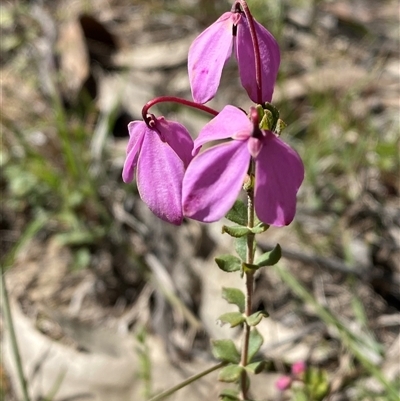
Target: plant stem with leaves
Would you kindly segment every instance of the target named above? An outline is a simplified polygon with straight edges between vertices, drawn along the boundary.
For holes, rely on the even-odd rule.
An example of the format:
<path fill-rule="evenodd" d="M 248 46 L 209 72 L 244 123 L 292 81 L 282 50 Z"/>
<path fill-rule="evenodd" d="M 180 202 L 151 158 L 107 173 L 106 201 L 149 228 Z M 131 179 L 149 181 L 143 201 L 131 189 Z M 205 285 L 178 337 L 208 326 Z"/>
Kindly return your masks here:
<path fill-rule="evenodd" d="M 245 314 L 248 318 L 252 312 L 252 300 L 254 285 L 254 272 L 250 271 L 245 271 Z M 245 320 L 243 331 L 243 338 L 241 354 L 241 364 L 244 368 L 248 363 L 248 354 L 250 333 L 251 327 Z M 247 218 L 248 222 L 247 227 L 251 230 L 254 226 L 254 218 L 255 214 L 254 209 L 254 190 L 250 183 L 250 185 L 247 191 Z M 247 239 L 246 262 L 249 264 L 253 264 L 254 260 L 254 250 L 255 234 L 249 232 L 247 235 Z M 248 390 L 247 379 L 247 374 L 245 370 L 243 370 L 240 380 L 241 396 L 244 400 L 248 398 L 247 394 Z"/>

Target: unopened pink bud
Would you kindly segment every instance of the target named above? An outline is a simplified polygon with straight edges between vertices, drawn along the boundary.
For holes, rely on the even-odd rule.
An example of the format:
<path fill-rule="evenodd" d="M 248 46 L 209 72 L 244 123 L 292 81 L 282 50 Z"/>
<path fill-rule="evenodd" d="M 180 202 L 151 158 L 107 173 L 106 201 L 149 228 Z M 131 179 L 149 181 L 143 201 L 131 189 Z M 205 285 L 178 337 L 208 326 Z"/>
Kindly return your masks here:
<path fill-rule="evenodd" d="M 275 385 L 278 390 L 283 391 L 287 389 L 291 386 L 292 378 L 288 376 L 282 376 L 276 381 Z"/>
<path fill-rule="evenodd" d="M 303 361 L 298 361 L 293 364 L 291 368 L 291 371 L 294 376 L 298 376 L 305 372 L 306 368 L 306 363 Z"/>

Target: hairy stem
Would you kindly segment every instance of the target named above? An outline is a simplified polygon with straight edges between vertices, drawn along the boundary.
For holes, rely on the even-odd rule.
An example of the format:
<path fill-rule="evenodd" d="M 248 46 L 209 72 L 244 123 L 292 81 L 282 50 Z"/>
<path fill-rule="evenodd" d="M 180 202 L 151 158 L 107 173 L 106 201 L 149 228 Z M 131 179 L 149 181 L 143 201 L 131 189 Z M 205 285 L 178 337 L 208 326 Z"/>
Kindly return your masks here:
<path fill-rule="evenodd" d="M 173 387 L 157 395 L 149 400 L 150 401 L 159 401 L 163 400 L 173 394 L 177 391 L 190 384 L 205 376 L 210 373 L 217 370 L 226 365 L 226 362 L 222 362 L 216 365 L 215 365 L 210 368 L 203 371 L 190 377 L 184 381 Z"/>
<path fill-rule="evenodd" d="M 245 315 L 250 316 L 252 312 L 252 302 L 254 282 L 254 272 L 245 272 L 245 284 L 246 288 L 245 297 Z M 245 322 L 244 326 L 241 356 L 241 365 L 245 367 L 248 363 L 248 356 L 250 332 L 250 326 Z M 251 184 L 251 188 L 247 190 L 248 204 L 247 203 L 248 219 L 248 227 L 253 229 L 254 225 L 255 214 L 254 207 L 254 190 Z M 247 239 L 247 249 L 246 262 L 250 264 L 254 263 L 254 248 L 255 234 L 248 234 Z M 240 381 L 240 386 L 241 396 L 243 400 L 248 399 L 248 394 L 247 375 L 245 371 L 243 371 Z"/>

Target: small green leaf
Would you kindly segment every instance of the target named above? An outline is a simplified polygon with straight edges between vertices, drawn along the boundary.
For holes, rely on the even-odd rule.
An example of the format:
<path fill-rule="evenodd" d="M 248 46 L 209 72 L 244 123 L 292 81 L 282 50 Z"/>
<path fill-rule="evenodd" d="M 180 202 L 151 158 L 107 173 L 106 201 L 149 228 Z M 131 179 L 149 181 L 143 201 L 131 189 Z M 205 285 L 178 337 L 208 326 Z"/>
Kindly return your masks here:
<path fill-rule="evenodd" d="M 258 325 L 260 321 L 264 318 L 269 316 L 267 312 L 265 311 L 258 311 L 254 313 L 246 318 L 247 324 L 250 326 L 254 326 Z"/>
<path fill-rule="evenodd" d="M 244 261 L 245 259 L 246 261 L 247 249 L 247 237 L 240 237 L 242 238 L 237 238 L 235 241 L 235 249 L 240 258 Z"/>
<path fill-rule="evenodd" d="M 239 238 L 235 239 L 235 249 L 240 258 L 244 261 L 246 260 L 247 254 L 247 236 L 246 236 Z M 256 241 L 253 241 L 253 252 L 255 252 L 256 248 Z"/>
<path fill-rule="evenodd" d="M 245 192 L 248 192 L 254 190 L 255 178 L 253 173 L 250 173 L 245 179 L 242 187 Z"/>
<path fill-rule="evenodd" d="M 227 254 L 229 255 L 222 255 L 216 258 L 215 259 L 215 260 L 217 264 L 220 269 L 226 272 L 232 272 L 240 270 L 242 266 L 242 263 L 240 259 L 232 255 Z"/>
<path fill-rule="evenodd" d="M 320 374 L 319 369 L 310 367 L 307 369 L 306 369 L 303 380 L 304 380 L 305 384 L 311 384 L 318 383 Z"/>
<path fill-rule="evenodd" d="M 270 251 L 265 253 L 257 258 L 255 262 L 256 265 L 260 267 L 266 266 L 270 266 L 274 265 L 278 263 L 281 257 L 281 248 L 279 244 L 277 244 L 274 249 Z"/>
<path fill-rule="evenodd" d="M 262 223 L 263 224 L 265 224 L 261 222 L 256 213 L 255 212 L 254 219 L 254 225 L 257 226 Z"/>
<path fill-rule="evenodd" d="M 242 366 L 236 365 L 228 365 L 221 369 L 218 376 L 218 380 L 224 382 L 229 382 L 229 383 L 238 381 L 244 369 Z"/>
<path fill-rule="evenodd" d="M 272 104 L 268 102 L 267 102 L 263 104 L 264 112 L 268 111 L 267 110 L 271 112 L 272 116 L 273 124 L 270 130 L 274 130 L 276 124 L 279 118 L 279 110 Z"/>
<path fill-rule="evenodd" d="M 306 387 L 309 394 L 317 401 L 321 401 L 326 395 L 329 390 L 329 382 L 327 374 L 325 370 L 320 369 L 311 367 L 307 369 L 303 378 Z"/>
<path fill-rule="evenodd" d="M 264 110 L 264 116 L 263 116 L 259 125 L 260 127 L 260 129 L 267 130 L 273 130 L 274 124 L 274 117 L 271 111 L 267 110 Z"/>
<path fill-rule="evenodd" d="M 245 297 L 244 293 L 240 290 L 236 288 L 223 288 L 222 291 L 222 296 L 228 303 L 237 305 L 241 313 L 244 313 L 245 305 Z"/>
<path fill-rule="evenodd" d="M 260 334 L 256 328 L 253 328 L 250 333 L 249 343 L 248 358 L 248 363 L 251 363 L 252 358 L 256 355 L 260 348 L 263 343 L 263 338 Z"/>
<path fill-rule="evenodd" d="M 243 267 L 245 272 L 254 272 L 258 270 L 259 268 L 260 270 L 260 266 L 253 264 L 251 264 L 243 262 Z"/>
<path fill-rule="evenodd" d="M 246 318 L 242 313 L 238 312 L 229 312 L 220 316 L 220 317 L 217 319 L 223 323 L 228 323 L 232 328 L 237 326 L 243 323 L 246 319 Z"/>
<path fill-rule="evenodd" d="M 265 232 L 270 226 L 264 223 L 260 222 L 256 225 L 256 226 L 250 229 L 251 232 L 255 234 L 259 234 Z"/>
<path fill-rule="evenodd" d="M 280 135 L 283 130 L 287 127 L 287 125 L 283 120 L 279 119 L 278 120 L 276 124 L 275 131 L 275 133 L 278 135 Z"/>
<path fill-rule="evenodd" d="M 229 212 L 227 213 L 226 218 L 231 221 L 237 224 L 242 226 L 246 226 L 247 224 L 247 208 L 243 201 L 239 200 L 237 200 Z"/>
<path fill-rule="evenodd" d="M 219 396 L 236 397 L 240 396 L 239 395 L 239 390 L 233 388 L 229 388 L 227 389 L 223 389 L 220 394 Z"/>
<path fill-rule="evenodd" d="M 225 224 L 222 228 L 222 233 L 226 233 L 231 236 L 235 238 L 239 238 L 245 236 L 250 232 L 249 228 L 241 226 L 225 226 Z"/>
<path fill-rule="evenodd" d="M 323 382 L 325 383 L 321 383 L 315 388 L 314 393 L 315 400 L 320 401 L 321 401 L 325 398 L 329 391 L 329 382 Z"/>
<path fill-rule="evenodd" d="M 239 363 L 240 359 L 240 355 L 235 345 L 232 340 L 226 339 L 220 340 L 211 340 L 212 352 L 215 358 L 220 360 L 224 362 Z"/>
<path fill-rule="evenodd" d="M 262 372 L 263 371 L 266 364 L 265 361 L 257 361 L 259 362 L 254 362 L 250 364 L 249 364 L 244 368 L 249 372 L 254 374 L 258 374 Z"/>
<path fill-rule="evenodd" d="M 223 389 L 219 395 L 219 397 L 220 401 L 239 401 L 239 391 L 235 389 Z"/>

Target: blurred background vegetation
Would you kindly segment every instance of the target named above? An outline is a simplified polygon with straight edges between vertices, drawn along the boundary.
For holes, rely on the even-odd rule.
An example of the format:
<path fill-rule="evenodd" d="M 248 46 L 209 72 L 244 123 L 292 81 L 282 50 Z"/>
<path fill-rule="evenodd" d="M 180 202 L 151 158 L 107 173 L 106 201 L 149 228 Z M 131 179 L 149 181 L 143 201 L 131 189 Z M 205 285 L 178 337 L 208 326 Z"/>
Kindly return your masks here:
<path fill-rule="evenodd" d="M 129 310 L 140 311 L 125 322 L 127 332 L 136 334 L 143 345 L 147 334 L 162 336 L 169 356 L 192 359 L 191 348 L 207 352 L 209 332 L 205 329 L 201 306 L 208 294 L 200 270 L 189 266 L 207 262 L 213 251 L 224 245 L 212 228 L 188 221 L 178 230 L 154 219 L 138 199 L 135 185 L 122 184 L 121 173 L 127 141 L 127 122 L 140 118 L 141 106 L 153 97 L 167 94 L 190 98 L 185 62 L 190 41 L 203 29 L 231 7 L 229 1 L 190 0 L 9 1 L 0 3 L 1 132 L 0 181 L 1 191 L 0 236 L 2 265 L 7 273 L 12 298 L 19 301 L 26 316 L 34 320 L 38 330 L 56 341 L 69 337 L 40 305 L 70 313 L 72 294 L 90 276 L 93 286 L 75 316 L 94 325 L 117 320 Z M 399 108 L 400 91 L 399 40 L 399 6 L 397 1 L 248 0 L 253 15 L 275 35 L 281 47 L 282 61 L 274 101 L 288 127 L 281 135 L 302 155 L 307 175 L 299 196 L 298 216 L 291 226 L 261 238 L 260 246 L 267 249 L 280 240 L 290 274 L 273 270 L 258 278 L 257 308 L 266 308 L 275 320 L 294 328 L 287 316 L 295 316 L 296 325 L 324 322 L 313 335 L 334 351 L 319 359 L 308 350 L 307 361 L 328 371 L 331 385 L 329 400 L 394 400 L 398 391 L 400 351 L 392 347 L 399 343 L 400 307 Z M 220 94 L 211 103 L 218 110 L 228 103 L 246 107 L 249 103 L 239 84 L 234 63 L 230 63 L 224 75 Z M 208 116 L 165 104 L 157 111 L 185 123 L 195 138 Z M 141 353 L 144 395 L 152 394 L 147 352 Z M 14 392 L 8 373 L 1 369 L 3 393 L 12 401 Z M 291 361 L 274 359 L 268 371 L 285 373 Z M 148 255 L 155 255 L 170 279 L 160 278 Z M 190 346 L 175 339 L 183 337 L 194 328 Z M 66 258 L 66 268 L 59 275 L 50 273 Z M 378 382 L 377 386 L 367 386 L 367 378 Z M 39 312 L 46 324 L 36 321 Z M 306 339 L 307 350 L 313 348 Z M 339 334 L 331 334 L 334 326 Z M 30 271 L 27 262 L 34 262 Z"/>

